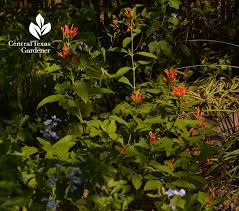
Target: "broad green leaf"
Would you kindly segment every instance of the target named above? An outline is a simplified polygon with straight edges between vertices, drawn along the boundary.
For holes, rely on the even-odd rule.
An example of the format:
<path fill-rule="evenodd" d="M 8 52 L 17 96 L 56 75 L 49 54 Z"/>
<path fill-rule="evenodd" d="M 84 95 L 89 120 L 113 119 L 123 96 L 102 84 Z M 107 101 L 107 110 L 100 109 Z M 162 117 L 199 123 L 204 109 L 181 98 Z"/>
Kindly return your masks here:
<path fill-rule="evenodd" d="M 127 79 L 124 75 L 123 77 L 121 77 L 118 81 L 122 83 L 124 83 L 132 87 L 133 89 L 133 86 L 128 79 L 128 77 Z"/>
<path fill-rule="evenodd" d="M 128 123 L 126 121 L 119 117 L 115 115 L 112 115 L 109 117 L 120 123 L 126 126 L 127 127 L 129 127 Z"/>
<path fill-rule="evenodd" d="M 51 73 L 61 69 L 61 66 L 59 65 L 53 64 L 53 65 L 46 68 L 45 69 L 44 71 L 48 72 L 46 73 Z"/>
<path fill-rule="evenodd" d="M 74 90 L 77 94 L 83 101 L 85 103 L 89 102 L 88 101 L 89 94 L 88 92 L 88 88 L 86 83 L 82 81 L 79 81 L 75 83 L 74 86 Z"/>
<path fill-rule="evenodd" d="M 75 143 L 74 136 L 70 135 L 68 135 L 66 136 L 61 139 L 56 143 L 52 146 L 53 149 L 59 160 L 66 161 L 69 159 L 69 152 L 67 151 L 71 150 L 69 149 L 75 145 Z"/>
<path fill-rule="evenodd" d="M 155 40 L 155 41 L 150 42 L 148 45 L 148 46 L 150 53 L 154 53 L 153 54 L 155 53 L 157 56 L 160 52 L 160 46 L 159 42 Z"/>
<path fill-rule="evenodd" d="M 171 200 L 172 203 L 176 205 L 176 207 L 179 207 L 183 209 L 184 210 L 186 202 L 186 200 L 180 197 L 173 197 Z"/>
<path fill-rule="evenodd" d="M 36 175 L 34 174 L 29 173 L 25 172 L 22 172 L 22 179 L 24 184 L 31 188 L 36 188 L 37 184 L 36 177 L 35 179 Z"/>
<path fill-rule="evenodd" d="M 169 166 L 163 165 L 159 165 L 156 167 L 156 171 L 169 173 L 170 174 L 172 175 L 172 172 Z"/>
<path fill-rule="evenodd" d="M 162 183 L 158 180 L 151 180 L 147 181 L 144 187 L 144 191 L 155 190 L 162 186 Z"/>
<path fill-rule="evenodd" d="M 149 93 L 156 94 L 158 94 L 162 92 L 162 90 L 160 89 L 146 89 L 145 91 Z"/>
<path fill-rule="evenodd" d="M 101 94 L 114 94 L 114 90 L 113 92 L 111 89 L 105 88 L 96 88 L 97 91 Z"/>
<path fill-rule="evenodd" d="M 39 137 L 37 137 L 38 142 L 42 145 L 42 149 L 46 150 L 45 151 L 49 150 L 52 146 L 51 143 L 50 143 L 47 141 L 46 141 L 43 139 Z"/>
<path fill-rule="evenodd" d="M 60 101 L 64 99 L 64 95 L 58 94 L 54 95 L 51 95 L 45 98 L 38 104 L 37 109 L 38 109 L 44 105 L 46 104 Z"/>
<path fill-rule="evenodd" d="M 157 59 L 158 59 L 158 57 L 151 53 L 147 52 L 137 52 L 136 54 L 143 56 L 152 58 Z"/>
<path fill-rule="evenodd" d="M 169 0 L 169 6 L 172 8 L 179 9 L 179 7 L 181 3 L 181 1 L 179 0 Z"/>
<path fill-rule="evenodd" d="M 173 182 L 172 183 L 172 184 L 177 186 L 181 188 L 196 189 L 196 186 L 193 184 L 185 180 L 177 180 Z"/>
<path fill-rule="evenodd" d="M 127 37 L 123 40 L 122 45 L 124 49 L 132 40 L 132 38 L 131 37 Z"/>
<path fill-rule="evenodd" d="M 134 144 L 134 146 L 142 147 L 143 148 L 148 149 L 149 148 L 149 144 L 144 140 L 146 139 L 141 139 L 139 142 Z"/>
<path fill-rule="evenodd" d="M 207 199 L 209 195 L 209 193 L 201 192 L 200 191 L 197 195 L 197 200 L 201 203 L 203 204 L 203 202 L 204 204 Z"/>
<path fill-rule="evenodd" d="M 171 45 L 165 40 L 161 40 L 160 42 L 159 40 L 159 44 L 160 48 L 165 55 L 169 57 L 173 56 L 171 55 L 173 54 Z"/>
<path fill-rule="evenodd" d="M 113 78 L 117 78 L 122 76 L 127 73 L 130 69 L 133 69 L 130 67 L 123 67 L 119 69 L 116 73 Z"/>
<path fill-rule="evenodd" d="M 115 120 L 112 120 L 108 126 L 107 128 L 107 132 L 110 134 L 112 134 L 116 132 L 117 126 L 116 128 Z"/>
<path fill-rule="evenodd" d="M 26 146 L 24 146 L 21 150 L 22 152 L 21 153 L 17 152 L 13 153 L 16 155 L 23 156 L 21 157 L 27 158 L 31 155 L 36 153 L 37 151 L 38 153 L 38 149 L 34 147 Z"/>
<path fill-rule="evenodd" d="M 135 174 L 132 178 L 132 182 L 136 190 L 137 190 L 141 187 L 143 178 L 142 175 L 138 174 Z"/>

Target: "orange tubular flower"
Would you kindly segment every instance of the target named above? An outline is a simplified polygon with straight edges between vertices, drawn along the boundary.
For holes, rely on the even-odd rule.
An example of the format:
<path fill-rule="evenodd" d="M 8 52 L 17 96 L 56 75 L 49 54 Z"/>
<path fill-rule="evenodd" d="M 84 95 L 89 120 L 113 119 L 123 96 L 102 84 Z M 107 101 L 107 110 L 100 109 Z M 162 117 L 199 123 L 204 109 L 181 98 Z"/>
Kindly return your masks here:
<path fill-rule="evenodd" d="M 200 126 L 206 126 L 206 123 L 203 117 L 204 116 L 204 112 L 201 112 L 199 107 L 198 105 L 197 110 L 196 112 L 193 112 L 193 114 L 195 117 L 199 122 Z"/>
<path fill-rule="evenodd" d="M 126 154 L 126 146 L 124 146 L 120 148 L 119 151 L 120 156 L 122 156 Z"/>
<path fill-rule="evenodd" d="M 172 172 L 174 167 L 173 167 L 175 160 L 174 159 L 175 158 L 171 159 L 168 161 L 170 169 L 171 169 Z"/>
<path fill-rule="evenodd" d="M 64 42 L 63 50 L 59 52 L 57 52 L 58 56 L 60 56 L 62 58 L 66 58 L 69 54 L 70 53 L 68 45 L 65 43 Z"/>
<path fill-rule="evenodd" d="M 182 97 L 182 96 L 186 95 L 186 94 L 188 87 L 187 87 L 183 84 L 178 87 L 174 86 L 173 85 L 172 90 L 174 95 L 178 97 Z"/>
<path fill-rule="evenodd" d="M 170 83 L 176 80 L 177 72 L 177 70 L 175 69 L 171 69 L 169 70 L 168 69 L 164 70 L 164 71 L 167 76 L 167 78 L 164 77 L 164 81 L 168 81 L 166 82 Z"/>
<path fill-rule="evenodd" d="M 191 70 L 187 68 L 184 70 L 184 74 L 187 78 L 190 74 Z"/>
<path fill-rule="evenodd" d="M 125 8 L 124 11 L 125 9 L 124 14 L 124 16 L 127 18 L 131 18 L 133 16 L 132 13 L 132 9 L 130 8 Z"/>
<path fill-rule="evenodd" d="M 150 144 L 154 144 L 161 139 L 160 138 L 160 137 L 155 135 L 151 130 L 149 133 Z"/>
<path fill-rule="evenodd" d="M 135 94 L 131 96 L 131 98 L 134 102 L 139 103 L 143 102 L 142 101 L 145 97 L 144 98 L 140 92 L 140 89 L 139 89 L 133 93 Z"/>
<path fill-rule="evenodd" d="M 73 38 L 78 34 L 78 28 L 74 26 L 74 23 L 70 28 L 69 26 L 65 24 L 62 28 L 61 26 L 62 35 L 63 33 L 63 40 L 64 38 L 64 37 L 68 37 Z"/>

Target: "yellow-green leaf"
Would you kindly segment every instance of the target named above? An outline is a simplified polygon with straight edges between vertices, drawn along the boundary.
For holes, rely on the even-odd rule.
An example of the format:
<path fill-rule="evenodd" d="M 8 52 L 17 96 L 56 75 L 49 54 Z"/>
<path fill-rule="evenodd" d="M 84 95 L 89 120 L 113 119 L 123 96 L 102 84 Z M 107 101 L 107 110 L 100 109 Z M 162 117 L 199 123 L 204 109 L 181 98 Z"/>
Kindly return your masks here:
<path fill-rule="evenodd" d="M 137 52 L 136 54 L 143 56 L 152 58 L 157 59 L 159 58 L 155 55 L 151 53 L 147 52 Z"/>

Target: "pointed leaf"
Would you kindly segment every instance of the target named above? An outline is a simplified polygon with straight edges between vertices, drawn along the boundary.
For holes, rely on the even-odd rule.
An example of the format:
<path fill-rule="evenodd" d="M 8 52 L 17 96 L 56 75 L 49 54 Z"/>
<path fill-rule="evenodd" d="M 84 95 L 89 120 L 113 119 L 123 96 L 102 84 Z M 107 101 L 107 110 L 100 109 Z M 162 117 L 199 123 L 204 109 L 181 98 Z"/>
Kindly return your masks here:
<path fill-rule="evenodd" d="M 132 87 L 133 89 L 133 86 L 128 79 L 124 76 L 122 77 L 118 80 L 118 81 L 122 83 L 124 83 Z"/>
<path fill-rule="evenodd" d="M 115 120 L 112 120 L 108 126 L 107 128 L 107 132 L 110 134 L 112 134 L 116 132 L 117 126 L 116 128 Z"/>
<path fill-rule="evenodd" d="M 81 81 L 77 82 L 74 85 L 74 90 L 77 94 L 83 101 L 85 103 L 89 102 L 88 101 L 89 95 L 87 85 L 85 82 Z"/>
<path fill-rule="evenodd" d="M 132 38 L 131 37 L 127 37 L 123 40 L 122 45 L 124 49 L 132 40 Z"/>
<path fill-rule="evenodd" d="M 46 24 L 42 27 L 41 31 L 42 35 L 44 35 L 48 33 L 51 29 L 51 24 L 49 23 L 47 24 Z"/>
<path fill-rule="evenodd" d="M 179 9 L 180 4 L 181 4 L 180 0 L 170 0 L 169 2 L 169 6 L 172 8 Z"/>
<path fill-rule="evenodd" d="M 126 125 L 124 126 L 129 127 L 128 123 L 126 121 L 119 117 L 115 115 L 112 115 L 109 117 L 120 123 Z"/>
<path fill-rule="evenodd" d="M 64 99 L 64 95 L 58 94 L 54 95 L 52 95 L 45 98 L 38 104 L 37 109 L 38 109 L 44 105 L 46 104 L 60 101 Z"/>
<path fill-rule="evenodd" d="M 69 158 L 70 153 L 69 152 L 70 148 L 74 146 L 75 144 L 74 137 L 72 135 L 68 135 L 66 136 L 61 139 L 55 144 L 53 145 L 54 153 L 55 154 L 57 155 L 58 159 L 63 161 L 67 161 Z"/>
<path fill-rule="evenodd" d="M 192 190 L 196 189 L 196 186 L 193 184 L 185 180 L 177 180 L 173 182 L 172 183 L 172 184 L 177 186 L 181 188 L 183 188 L 194 189 Z"/>
<path fill-rule="evenodd" d="M 132 67 L 123 67 L 119 69 L 116 73 L 113 78 L 117 78 L 122 76 L 128 72 L 131 68 Z"/>
<path fill-rule="evenodd" d="M 138 174 L 135 174 L 132 178 L 132 182 L 136 190 L 137 190 L 141 187 L 142 183 L 142 179 L 143 179 L 142 175 Z"/>
<path fill-rule="evenodd" d="M 38 150 L 38 149 L 34 147 L 26 146 L 24 146 L 21 150 L 23 151 L 21 153 L 17 152 L 13 154 L 21 156 L 25 158 L 26 158 L 33 154 L 34 154 L 39 151 Z"/>
<path fill-rule="evenodd" d="M 108 51 L 117 52 L 126 53 L 127 55 L 128 51 L 125 50 L 125 49 L 117 47 L 112 48 L 108 49 Z"/>
<path fill-rule="evenodd" d="M 46 68 L 45 69 L 46 72 L 51 73 L 61 69 L 61 66 L 59 65 L 53 64 L 53 65 Z"/>
<path fill-rule="evenodd" d="M 137 61 L 137 62 L 142 65 L 146 65 L 150 64 L 150 61 L 144 61 L 141 60 Z"/>
<path fill-rule="evenodd" d="M 144 191 L 148 191 L 155 190 L 162 186 L 162 183 L 158 180 L 150 180 L 148 181 L 147 181 L 144 187 Z"/>
<path fill-rule="evenodd" d="M 44 18 L 40 15 L 42 14 L 38 14 L 36 18 L 36 23 L 38 24 L 39 28 L 43 28 L 42 27 L 44 24 Z"/>
<path fill-rule="evenodd" d="M 152 58 L 157 59 L 158 59 L 158 57 L 151 53 L 147 52 L 137 52 L 136 54 L 143 56 Z"/>
<path fill-rule="evenodd" d="M 40 36 L 41 34 L 41 32 L 39 27 L 31 22 L 29 26 L 29 32 L 36 38 L 40 40 L 39 34 Z"/>

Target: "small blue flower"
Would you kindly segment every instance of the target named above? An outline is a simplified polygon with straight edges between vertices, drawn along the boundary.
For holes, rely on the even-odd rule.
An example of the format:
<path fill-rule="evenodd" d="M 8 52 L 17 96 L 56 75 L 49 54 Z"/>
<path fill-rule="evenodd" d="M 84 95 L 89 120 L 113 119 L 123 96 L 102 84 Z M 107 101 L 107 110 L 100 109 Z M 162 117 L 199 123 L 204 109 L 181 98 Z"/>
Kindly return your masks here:
<path fill-rule="evenodd" d="M 73 167 L 71 171 L 68 175 L 69 179 L 70 179 L 71 187 L 71 191 L 74 192 L 76 191 L 77 187 L 79 187 L 80 186 L 82 182 L 81 183 L 81 178 L 78 176 L 75 175 L 82 173 L 81 172 L 79 167 Z"/>
<path fill-rule="evenodd" d="M 49 183 L 47 184 L 54 185 L 55 185 L 58 180 L 55 176 L 52 176 L 47 182 Z"/>
<path fill-rule="evenodd" d="M 77 186 L 73 184 L 72 183 L 70 188 L 72 193 L 76 191 L 77 190 Z"/>
<path fill-rule="evenodd" d="M 42 202 L 47 201 L 46 209 L 47 207 L 46 211 L 50 211 L 49 210 L 53 211 L 57 211 L 56 205 L 57 207 L 56 201 L 53 199 L 42 198 L 41 201 L 44 201 Z"/>
<path fill-rule="evenodd" d="M 52 116 L 51 117 L 51 118 L 53 122 L 52 123 L 53 128 L 54 127 L 58 125 L 59 124 L 57 123 L 62 121 L 60 119 L 56 117 L 56 115 Z"/>
<path fill-rule="evenodd" d="M 41 131 L 42 134 L 43 132 L 43 137 L 48 138 L 50 137 L 49 130 L 47 127 L 44 131 Z"/>
<path fill-rule="evenodd" d="M 175 190 L 171 189 L 167 189 L 169 190 L 165 192 L 166 195 L 170 197 L 173 196 L 178 196 L 182 197 L 186 195 L 186 191 L 184 189 L 180 189 L 180 191 Z"/>
<path fill-rule="evenodd" d="M 174 196 L 175 192 L 173 191 L 175 190 L 169 189 L 165 192 L 166 195 L 170 197 L 173 196 Z"/>
<path fill-rule="evenodd" d="M 179 190 L 178 195 L 182 197 L 186 195 L 186 191 L 184 189 L 180 189 L 180 192 Z"/>
<path fill-rule="evenodd" d="M 173 211 L 174 210 L 176 209 L 176 205 L 170 202 L 170 205 Z"/>
<path fill-rule="evenodd" d="M 75 177 L 72 179 L 72 183 L 74 183 L 76 185 L 80 186 L 81 184 L 81 178 L 79 177 Z"/>
<path fill-rule="evenodd" d="M 57 139 L 59 138 L 56 133 L 57 132 L 51 131 L 50 134 L 51 137 Z"/>
<path fill-rule="evenodd" d="M 53 210 L 51 211 L 56 211 L 56 204 L 55 200 L 51 199 L 49 199 L 47 203 L 47 208 L 51 208 Z"/>
<path fill-rule="evenodd" d="M 46 126 L 50 125 L 52 123 L 52 119 L 48 119 L 46 120 L 42 123 Z"/>

